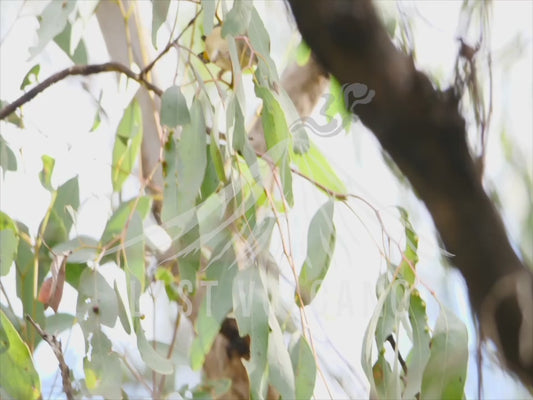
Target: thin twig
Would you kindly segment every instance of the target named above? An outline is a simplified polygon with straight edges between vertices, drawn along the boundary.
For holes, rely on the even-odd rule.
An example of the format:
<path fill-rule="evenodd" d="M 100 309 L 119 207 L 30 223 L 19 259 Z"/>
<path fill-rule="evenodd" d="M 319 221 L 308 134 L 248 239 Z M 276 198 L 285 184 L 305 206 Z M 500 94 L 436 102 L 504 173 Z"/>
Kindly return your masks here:
<path fill-rule="evenodd" d="M 72 66 L 54 74 L 17 99 L 0 110 L 0 120 L 4 119 L 12 113 L 18 108 L 31 100 L 43 91 L 53 84 L 64 79 L 69 76 L 80 75 L 85 76 L 105 72 L 119 72 L 138 82 L 147 89 L 154 92 L 159 96 L 163 94 L 162 90 L 148 81 L 140 74 L 134 72 L 123 64 L 115 62 L 110 62 L 102 64 L 80 65 Z"/>
<path fill-rule="evenodd" d="M 65 393 L 68 400 L 73 400 L 74 398 L 73 390 L 70 378 L 70 371 L 64 359 L 60 341 L 57 340 L 55 336 L 47 333 L 42 329 L 38 323 L 33 320 L 29 314 L 26 314 L 25 319 L 30 322 L 45 342 L 47 342 L 50 346 L 59 363 L 59 367 L 62 377 L 63 389 Z"/>

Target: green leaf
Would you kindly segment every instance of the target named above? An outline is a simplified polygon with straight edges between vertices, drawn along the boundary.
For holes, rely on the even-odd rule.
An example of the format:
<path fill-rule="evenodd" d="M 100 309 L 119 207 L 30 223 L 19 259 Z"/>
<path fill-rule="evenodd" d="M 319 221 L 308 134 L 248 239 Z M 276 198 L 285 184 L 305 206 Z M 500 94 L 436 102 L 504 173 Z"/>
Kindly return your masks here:
<path fill-rule="evenodd" d="M 98 253 L 98 241 L 88 236 L 82 235 L 57 245 L 52 248 L 53 252 L 57 254 L 62 254 L 69 253 L 68 259 L 68 263 L 76 264 L 85 263 L 95 259 Z"/>
<path fill-rule="evenodd" d="M 23 81 L 20 87 L 20 90 L 24 90 L 26 86 L 30 85 L 34 83 L 38 82 L 38 77 L 40 70 L 40 65 L 36 64 L 29 70 L 23 79 Z"/>
<path fill-rule="evenodd" d="M 314 391 L 316 375 L 316 363 L 311 348 L 304 337 L 300 336 L 298 340 L 292 344 L 289 350 L 295 378 L 295 398 L 300 399 L 310 399 Z"/>
<path fill-rule="evenodd" d="M 403 254 L 402 260 L 399 266 L 399 272 L 410 285 L 414 285 L 415 281 L 415 273 L 414 269 L 418 261 L 417 249 L 418 247 L 418 236 L 414 230 L 409 220 L 407 211 L 399 206 L 398 208 L 401 214 L 401 218 L 405 228 L 406 244 L 405 250 Z"/>
<path fill-rule="evenodd" d="M 302 40 L 299 44 L 296 50 L 296 61 L 299 66 L 303 66 L 306 65 L 310 58 L 311 54 L 311 50 L 307 44 Z"/>
<path fill-rule="evenodd" d="M 4 120 L 11 123 L 20 128 L 24 128 L 24 124 L 22 119 L 16 111 L 8 115 Z M 3 143 L 5 143 L 0 135 L 0 166 L 4 167 L 4 163 L 9 165 L 9 162 L 6 162 L 4 156 Z M 2 109 L 8 105 L 9 103 L 5 101 L 0 100 L 0 109 Z M 12 158 L 11 162 L 16 161 L 16 159 Z M 10 161 L 9 157 L 7 161 Z M 8 154 L 9 156 L 9 151 Z M 16 170 L 16 165 L 15 168 Z"/>
<path fill-rule="evenodd" d="M 142 220 L 136 210 L 131 217 L 126 235 L 124 261 L 124 268 L 138 280 L 141 286 L 141 292 L 144 291 L 145 281 L 145 251 L 144 234 Z"/>
<path fill-rule="evenodd" d="M 453 399 L 460 398 L 464 398 L 464 387 L 465 383 L 468 359 L 468 335 L 466 327 L 462 321 L 458 319 L 455 315 L 442 307 L 433 334 L 430 345 L 431 349 L 431 354 L 423 375 L 422 385 L 421 398 L 448 398 Z"/>
<path fill-rule="evenodd" d="M 309 147 L 308 151 L 302 154 L 292 153 L 291 156 L 292 161 L 298 169 L 300 173 L 321 185 L 326 189 L 341 195 L 346 195 L 347 191 L 346 187 L 341 179 L 337 175 L 325 157 L 314 143 L 309 138 Z"/>
<path fill-rule="evenodd" d="M 30 48 L 30 58 L 32 58 L 41 52 L 48 43 L 57 35 L 63 31 L 67 23 L 69 15 L 76 9 L 76 0 L 66 0 L 62 1 L 51 1 L 40 15 L 40 25 L 37 32 L 38 42 L 36 46 Z"/>
<path fill-rule="evenodd" d="M 231 238 L 227 235 L 227 240 L 213 251 L 214 258 L 208 265 L 205 279 L 199 285 L 206 288 L 206 295 L 199 311 L 196 323 L 196 331 L 198 334 L 191 347 L 191 367 L 198 370 L 203 364 L 207 353 L 210 349 L 213 343 L 223 321 L 232 307 L 232 289 L 234 280 L 237 273 L 236 257 L 231 242 Z"/>
<path fill-rule="evenodd" d="M 213 130 L 211 133 L 211 138 L 209 148 L 210 157 L 212 161 L 216 171 L 219 180 L 223 182 L 227 181 L 225 172 L 224 167 L 224 162 L 221 150 L 217 141 L 214 135 Z"/>
<path fill-rule="evenodd" d="M 255 76 L 260 84 L 264 86 L 268 86 L 272 87 L 273 84 L 278 82 L 279 80 L 276 67 L 274 62 L 270 56 L 270 37 L 257 10 L 254 7 L 251 12 L 248 34 L 252 47 L 256 53 L 257 61 L 257 69 L 255 72 Z"/>
<path fill-rule="evenodd" d="M 336 230 L 333 221 L 333 216 L 334 204 L 332 200 L 328 200 L 315 214 L 312 219 L 308 230 L 307 251 L 307 256 L 300 273 L 299 278 L 299 285 L 304 305 L 308 305 L 314 298 L 326 274 L 330 264 L 335 245 L 336 237 Z"/>
<path fill-rule="evenodd" d="M 204 15 L 203 21 L 204 35 L 208 35 L 212 32 L 213 28 L 214 21 L 217 3 L 216 1 L 210 0 L 202 0 L 202 7 Z"/>
<path fill-rule="evenodd" d="M 0 166 L 5 174 L 6 171 L 17 171 L 17 163 L 15 155 L 1 135 L 0 137 Z M 0 108 L 2 108 L 4 104 L 0 104 Z"/>
<path fill-rule="evenodd" d="M 146 338 L 143 330 L 141 326 L 139 318 L 134 318 L 134 329 L 137 336 L 137 346 L 143 360 L 149 368 L 163 375 L 168 375 L 174 372 L 174 367 L 171 360 L 164 357 L 151 347 Z"/>
<path fill-rule="evenodd" d="M 291 143 L 290 136 L 284 112 L 274 94 L 268 89 L 264 87 L 256 86 L 255 90 L 257 96 L 263 100 L 262 120 L 262 124 L 269 156 L 279 168 L 284 195 L 289 205 L 291 207 L 293 203 L 292 182 L 292 175 L 289 164 L 289 151 L 291 147 Z"/>
<path fill-rule="evenodd" d="M 163 93 L 161 100 L 161 112 L 160 114 L 161 124 L 167 125 L 168 127 L 173 128 L 179 125 L 184 125 L 190 123 L 190 116 L 186 100 L 179 87 L 177 86 L 172 86 Z"/>
<path fill-rule="evenodd" d="M 258 399 L 265 398 L 268 385 L 268 377 L 267 360 L 269 341 L 269 303 L 267 293 L 262 281 L 258 267 L 254 265 L 244 270 L 239 271 L 233 283 L 233 307 L 241 336 L 250 335 L 251 344 L 250 349 L 250 361 L 245 364 L 250 380 L 250 393 L 252 399 Z"/>
<path fill-rule="evenodd" d="M 137 159 L 140 149 L 143 135 L 142 128 L 142 115 L 140 107 L 137 101 L 133 100 L 125 111 L 117 130 L 112 159 L 112 181 L 114 191 L 120 191 L 125 181 L 131 173 Z"/>
<path fill-rule="evenodd" d="M 78 290 L 77 317 L 81 324 L 85 322 L 85 326 L 89 331 L 93 331 L 101 324 L 111 327 L 114 327 L 118 314 L 118 308 L 116 296 L 114 291 L 101 274 L 95 270 L 90 268 L 85 268 L 81 275 Z"/>
<path fill-rule="evenodd" d="M 2 367 L 2 373 L 0 373 L 0 387 L 10 396 L 15 399 L 38 399 L 41 395 L 41 386 L 39 377 L 35 369 L 28 346 L 24 342 L 4 312 L 0 310 L 0 364 Z"/>
<path fill-rule="evenodd" d="M 376 393 L 370 398 L 387 399 L 393 399 L 400 398 L 394 373 L 386 359 L 385 360 L 384 349 L 379 354 L 377 360 L 372 369 Z"/>
<path fill-rule="evenodd" d="M 280 394 L 282 399 L 295 399 L 295 378 L 290 356 L 286 347 L 281 329 L 275 316 L 271 313 L 270 322 L 271 331 L 268 337 L 268 357 L 269 383 L 277 389 Z"/>
<path fill-rule="evenodd" d="M 82 19 L 77 19 L 74 25 L 67 21 L 65 27 L 61 33 L 53 38 L 56 43 L 75 64 L 82 65 L 88 63 L 87 50 L 84 41 L 81 37 L 81 34 L 77 35 L 73 35 L 73 31 L 79 32 L 79 30 L 75 29 L 81 26 L 77 24 L 83 24 Z"/>
<path fill-rule="evenodd" d="M 115 239 L 124 229 L 129 217 L 135 212 L 139 214 L 142 219 L 146 218 L 151 207 L 151 198 L 147 196 L 142 196 L 137 199 L 133 199 L 127 202 L 121 204 L 108 221 L 101 238 L 100 242 L 104 245 Z"/>
<path fill-rule="evenodd" d="M 403 398 L 414 398 L 417 393 L 420 393 L 421 389 L 422 379 L 424 371 L 430 356 L 430 331 L 427 323 L 426 306 L 417 290 L 413 290 L 410 296 L 409 319 L 412 329 L 412 348 L 407 358 L 407 368 L 406 385 L 403 394 Z"/>
<path fill-rule="evenodd" d="M 44 239 L 48 246 L 52 247 L 59 243 L 66 241 L 73 223 L 72 217 L 68 209 L 76 211 L 79 206 L 79 191 L 78 178 L 74 177 L 59 187 L 56 192 L 52 207 L 50 211 L 50 215 L 44 232 Z"/>
<path fill-rule="evenodd" d="M 161 26 L 166 20 L 170 3 L 170 0 L 152 0 L 152 43 L 156 49 L 157 47 L 157 34 Z"/>
<path fill-rule="evenodd" d="M 18 245 L 19 243 L 18 230 L 16 225 L 8 215 L 0 211 L 0 276 L 4 276 L 8 274 L 12 264 L 15 260 L 17 256 Z"/>
<path fill-rule="evenodd" d="M 247 0 L 236 0 L 232 8 L 225 17 L 224 22 L 222 29 L 222 37 L 226 37 L 228 34 L 233 36 L 233 37 L 245 34 L 248 29 L 250 21 L 251 12 L 253 8 L 253 3 Z"/>
<path fill-rule="evenodd" d="M 330 120 L 334 119 L 336 115 L 340 116 L 342 120 L 342 124 L 345 130 L 348 131 L 350 127 L 353 118 L 353 114 L 347 109 L 347 104 L 345 104 L 345 96 L 343 88 L 337 80 L 333 76 L 330 81 L 330 95 L 333 101 L 329 103 L 326 109 L 326 115 L 329 121 Z"/>
<path fill-rule="evenodd" d="M 66 330 L 72 328 L 76 321 L 74 316 L 70 314 L 62 313 L 57 313 L 46 317 L 46 329 L 47 333 L 58 336 L 57 335 Z"/>
<path fill-rule="evenodd" d="M 39 174 L 40 181 L 43 187 L 50 191 L 54 190 L 51 183 L 51 180 L 55 163 L 55 159 L 47 155 L 44 155 L 40 158 L 42 159 L 43 167 Z"/>

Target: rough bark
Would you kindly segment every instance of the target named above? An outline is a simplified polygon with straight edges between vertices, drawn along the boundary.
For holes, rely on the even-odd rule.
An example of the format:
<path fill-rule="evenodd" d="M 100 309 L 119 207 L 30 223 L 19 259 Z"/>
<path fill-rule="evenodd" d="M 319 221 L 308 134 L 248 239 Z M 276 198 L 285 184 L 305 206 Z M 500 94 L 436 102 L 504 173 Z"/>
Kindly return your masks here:
<path fill-rule="evenodd" d="M 467 145 L 465 123 L 459 111 L 458 102 L 452 91 L 442 92 L 435 89 L 428 78 L 416 69 L 411 58 L 393 46 L 370 0 L 288 0 L 302 35 L 323 66 L 343 84 L 363 83 L 376 92 L 371 103 L 357 106 L 354 110 L 364 124 L 371 130 L 411 183 L 418 196 L 424 201 L 453 263 L 462 273 L 467 283 L 472 306 L 479 319 L 482 335 L 493 340 L 505 365 L 519 377 L 524 384 L 533 387 L 533 304 L 533 278 L 531 269 L 524 265 L 512 248 L 501 219 L 484 190 Z"/>

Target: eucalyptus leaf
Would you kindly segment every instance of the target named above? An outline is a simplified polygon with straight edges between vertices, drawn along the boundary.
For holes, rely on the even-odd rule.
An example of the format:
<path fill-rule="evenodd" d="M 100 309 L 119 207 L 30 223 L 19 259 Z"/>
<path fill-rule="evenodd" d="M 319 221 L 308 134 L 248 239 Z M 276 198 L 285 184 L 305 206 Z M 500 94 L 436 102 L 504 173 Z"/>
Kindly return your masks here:
<path fill-rule="evenodd" d="M 157 34 L 162 24 L 166 21 L 169 7 L 170 5 L 170 0 L 152 0 L 152 43 L 156 49 L 157 47 Z"/>
<path fill-rule="evenodd" d="M 139 154 L 143 137 L 142 114 L 140 107 L 137 101 L 134 99 L 126 109 L 117 129 L 114 147 L 112 157 L 112 182 L 114 191 L 120 191 L 126 179 L 130 176 Z"/>
<path fill-rule="evenodd" d="M 16 225 L 8 215 L 0 211 L 0 249 L 1 247 L 0 256 L 0 276 L 4 276 L 8 274 L 13 263 L 17 257 L 17 252 L 19 243 L 18 230 Z"/>
<path fill-rule="evenodd" d="M 315 214 L 312 219 L 308 230 L 307 251 L 307 256 L 301 270 L 299 277 L 299 285 L 304 305 L 308 305 L 314 298 L 329 268 L 336 241 L 336 230 L 333 221 L 333 216 L 334 204 L 332 200 L 328 200 Z"/>
<path fill-rule="evenodd" d="M 0 166 L 5 174 L 6 171 L 17 171 L 17 163 L 15 155 L 1 135 L 0 136 Z M 0 104 L 0 108 L 3 108 L 4 104 Z"/>
<path fill-rule="evenodd" d="M 304 337 L 300 336 L 298 340 L 292 344 L 289 350 L 295 379 L 295 398 L 300 399 L 310 399 L 314 391 L 316 375 L 316 363 L 311 348 Z"/>
<path fill-rule="evenodd" d="M 172 86 L 163 93 L 161 100 L 161 112 L 160 116 L 161 120 L 161 124 L 167 125 L 168 127 L 173 128 L 179 125 L 184 125 L 190 123 L 190 116 L 185 97 L 178 86 Z"/>

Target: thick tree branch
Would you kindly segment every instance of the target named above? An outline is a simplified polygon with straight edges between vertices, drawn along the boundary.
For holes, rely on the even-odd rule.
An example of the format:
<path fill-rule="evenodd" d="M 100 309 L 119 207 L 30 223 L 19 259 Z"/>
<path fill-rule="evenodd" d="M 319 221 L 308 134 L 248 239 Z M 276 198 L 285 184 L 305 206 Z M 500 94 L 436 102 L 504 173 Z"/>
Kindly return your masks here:
<path fill-rule="evenodd" d="M 61 347 L 61 343 L 57 340 L 55 336 L 47 333 L 41 328 L 39 324 L 32 319 L 30 315 L 26 314 L 26 320 L 32 324 L 44 341 L 48 343 L 50 346 L 59 363 L 59 366 L 62 378 L 63 389 L 68 400 L 74 400 L 74 394 L 71 382 L 70 375 L 70 371 L 64 359 L 63 354 Z"/>
<path fill-rule="evenodd" d="M 161 97 L 163 91 L 148 81 L 140 74 L 134 72 L 123 64 L 112 62 L 102 64 L 84 65 L 76 65 L 65 69 L 54 74 L 36 86 L 13 102 L 9 104 L 0 110 L 0 120 L 4 119 L 20 107 L 31 100 L 50 86 L 64 79 L 69 76 L 80 75 L 85 76 L 105 72 L 119 72 L 138 82 L 146 88 Z"/>
<path fill-rule="evenodd" d="M 500 216 L 484 191 L 467 145 L 465 123 L 459 112 L 458 101 L 451 90 L 444 92 L 436 90 L 424 74 L 416 70 L 410 57 L 396 49 L 390 40 L 370 0 L 347 1 L 343 0 L 289 0 L 301 33 L 323 66 L 343 84 L 363 83 L 375 91 L 375 97 L 370 104 L 358 104 L 355 111 L 365 125 L 369 127 L 409 180 L 420 198 L 424 201 L 430 212 L 447 250 L 453 255 L 451 261 L 462 273 L 466 280 L 472 305 L 480 320 L 482 334 L 491 338 L 496 344 L 507 367 L 516 373 L 526 385 L 533 386 L 533 330 L 527 322 L 533 320 L 533 306 L 525 304 L 524 298 L 530 298 L 533 290 L 533 275 L 513 251 Z"/>

